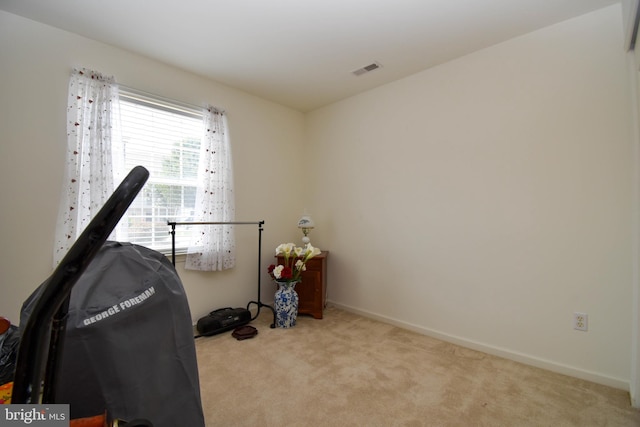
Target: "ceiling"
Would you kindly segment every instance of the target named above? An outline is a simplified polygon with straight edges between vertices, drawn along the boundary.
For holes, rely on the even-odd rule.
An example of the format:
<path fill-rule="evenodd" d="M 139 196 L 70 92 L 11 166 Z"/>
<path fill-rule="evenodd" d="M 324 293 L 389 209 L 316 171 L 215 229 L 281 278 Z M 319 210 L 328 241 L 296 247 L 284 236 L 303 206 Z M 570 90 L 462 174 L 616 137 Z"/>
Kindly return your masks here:
<path fill-rule="evenodd" d="M 616 3 L 621 0 L 159 0 L 149 1 L 115 0 L 0 0 L 0 9 L 134 52 L 181 68 L 272 101 L 306 112 L 506 40 Z M 351 72 L 375 62 L 382 66 L 377 70 L 356 76 Z"/>

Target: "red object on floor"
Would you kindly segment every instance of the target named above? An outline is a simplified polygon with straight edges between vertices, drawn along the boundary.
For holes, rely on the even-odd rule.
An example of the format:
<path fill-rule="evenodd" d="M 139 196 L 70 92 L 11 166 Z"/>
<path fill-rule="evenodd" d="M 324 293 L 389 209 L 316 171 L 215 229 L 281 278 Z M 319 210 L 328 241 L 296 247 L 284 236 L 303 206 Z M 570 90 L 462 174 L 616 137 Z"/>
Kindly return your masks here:
<path fill-rule="evenodd" d="M 96 416 L 83 418 L 72 420 L 70 420 L 70 427 L 108 427 L 106 414 Z"/>

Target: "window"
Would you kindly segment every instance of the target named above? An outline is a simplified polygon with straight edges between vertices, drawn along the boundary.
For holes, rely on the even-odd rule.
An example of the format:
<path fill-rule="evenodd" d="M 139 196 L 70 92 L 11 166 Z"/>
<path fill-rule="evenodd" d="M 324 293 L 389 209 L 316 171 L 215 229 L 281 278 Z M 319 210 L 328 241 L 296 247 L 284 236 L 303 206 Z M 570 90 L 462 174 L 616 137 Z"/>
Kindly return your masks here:
<path fill-rule="evenodd" d="M 91 70 L 73 69 L 69 83 L 67 114 L 67 138 L 66 163 L 63 191 L 60 201 L 53 251 L 54 266 L 58 265 L 95 213 L 103 207 L 127 171 L 140 164 L 150 171 L 150 178 L 117 226 L 111 238 L 132 242 L 164 252 L 171 247 L 168 221 L 188 222 L 192 219 L 207 223 L 191 238 L 187 227 L 181 227 L 176 236 L 176 249 L 189 248 L 184 268 L 205 271 L 215 271 L 233 268 L 235 264 L 235 239 L 233 226 L 224 227 L 213 223 L 234 221 L 235 213 L 231 151 L 226 112 L 210 106 L 200 109 L 120 87 L 121 97 L 114 78 Z"/>
<path fill-rule="evenodd" d="M 188 222 L 194 220 L 198 167 L 201 141 L 203 134 L 203 119 L 201 111 L 163 99 L 159 99 L 120 88 L 120 106 L 121 130 L 123 145 L 124 170 L 128 171 L 137 165 L 142 165 L 151 172 L 148 181 L 121 221 L 123 236 L 128 241 L 166 253 L 171 249 L 171 238 L 167 221 Z M 183 253 L 190 242 L 189 227 L 184 226 L 176 228 L 176 248 Z"/>

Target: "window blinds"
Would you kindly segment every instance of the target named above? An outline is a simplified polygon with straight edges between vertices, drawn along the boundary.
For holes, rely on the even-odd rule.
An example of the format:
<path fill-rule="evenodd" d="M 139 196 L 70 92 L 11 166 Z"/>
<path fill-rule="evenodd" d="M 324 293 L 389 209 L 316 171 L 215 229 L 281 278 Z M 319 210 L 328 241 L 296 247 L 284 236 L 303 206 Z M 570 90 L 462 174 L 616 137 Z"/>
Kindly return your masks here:
<path fill-rule="evenodd" d="M 194 108 L 158 98 L 121 89 L 120 94 L 120 109 L 123 156 L 125 170 L 129 170 L 137 165 L 142 165 L 150 171 L 149 179 L 143 190 L 128 210 L 123 232 L 129 241 L 163 252 L 171 248 L 168 221 L 193 221 L 201 140 L 203 133 L 202 113 Z M 189 238 L 189 227 L 182 227 L 180 233 L 176 235 L 176 248 L 182 248 L 187 246 Z"/>

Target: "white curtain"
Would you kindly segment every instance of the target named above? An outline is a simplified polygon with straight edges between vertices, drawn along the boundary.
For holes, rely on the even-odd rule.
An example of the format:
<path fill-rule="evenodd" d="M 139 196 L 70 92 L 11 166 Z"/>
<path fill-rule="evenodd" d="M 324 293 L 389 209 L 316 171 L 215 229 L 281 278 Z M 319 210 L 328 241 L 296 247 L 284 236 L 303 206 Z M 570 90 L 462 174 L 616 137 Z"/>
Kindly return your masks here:
<path fill-rule="evenodd" d="M 72 73 L 68 89 L 66 173 L 56 229 L 54 252 L 54 267 L 58 264 L 94 215 L 98 212 L 114 191 L 114 180 L 112 152 L 112 140 L 118 132 L 116 124 L 118 103 L 118 90 L 113 77 L 104 76 L 99 73 L 84 69 L 79 70 L 75 69 Z"/>
<path fill-rule="evenodd" d="M 225 113 L 210 107 L 203 110 L 204 120 L 204 136 L 202 141 L 198 175 L 198 186 L 196 194 L 195 217 L 198 222 L 233 222 L 235 215 L 231 150 L 227 129 L 227 121 Z M 195 227 L 195 235 L 188 251 L 185 265 L 186 269 L 205 271 L 214 271 L 228 269 L 235 266 L 235 234 L 233 225 L 200 225 Z"/>

